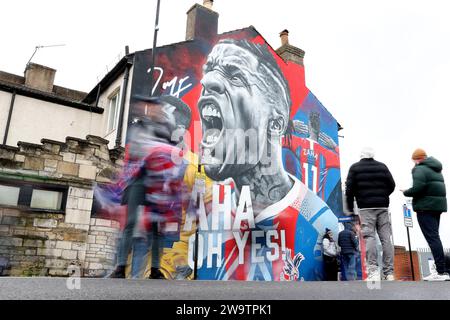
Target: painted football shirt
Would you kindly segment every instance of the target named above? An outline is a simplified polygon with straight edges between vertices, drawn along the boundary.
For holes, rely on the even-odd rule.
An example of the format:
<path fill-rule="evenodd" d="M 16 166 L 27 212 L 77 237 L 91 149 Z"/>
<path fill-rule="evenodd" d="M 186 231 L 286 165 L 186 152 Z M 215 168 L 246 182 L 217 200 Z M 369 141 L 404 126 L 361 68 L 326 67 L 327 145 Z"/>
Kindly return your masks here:
<path fill-rule="evenodd" d="M 325 192 L 325 187 L 327 183 L 328 170 L 332 168 L 340 169 L 339 150 L 337 146 L 334 150 L 327 149 L 312 139 L 306 138 L 302 138 L 292 135 L 290 146 L 286 145 L 284 146 L 290 149 L 299 161 L 300 168 L 296 167 L 294 173 L 299 177 L 301 177 L 301 181 L 310 188 L 310 189 L 324 200 L 326 200 L 328 195 Z"/>
<path fill-rule="evenodd" d="M 325 228 L 337 226 L 337 218 L 323 201 L 313 193 L 302 183 L 294 177 L 290 176 L 294 183 L 293 187 L 282 200 L 266 208 L 255 217 L 255 229 L 249 230 L 247 224 L 242 224 L 240 232 L 241 238 L 245 231 L 251 231 L 244 250 L 244 264 L 239 264 L 239 252 L 238 247 L 231 231 L 222 231 L 222 260 L 221 265 L 210 268 L 206 268 L 206 258 L 199 272 L 199 279 L 231 280 L 261 280 L 265 281 L 296 280 L 313 280 L 320 279 L 322 274 L 321 249 L 318 240 Z M 280 251 L 279 257 L 274 262 L 264 258 L 264 262 L 252 263 L 251 258 L 252 233 L 263 231 L 267 232 L 271 230 L 277 231 L 278 239 L 271 238 L 271 242 L 277 245 Z M 273 253 L 273 248 L 268 248 L 265 237 L 259 237 L 255 242 L 261 246 L 257 251 L 257 256 L 265 256 L 269 251 Z M 282 245 L 282 233 L 284 233 L 284 245 Z M 204 232 L 206 238 L 208 232 Z"/>

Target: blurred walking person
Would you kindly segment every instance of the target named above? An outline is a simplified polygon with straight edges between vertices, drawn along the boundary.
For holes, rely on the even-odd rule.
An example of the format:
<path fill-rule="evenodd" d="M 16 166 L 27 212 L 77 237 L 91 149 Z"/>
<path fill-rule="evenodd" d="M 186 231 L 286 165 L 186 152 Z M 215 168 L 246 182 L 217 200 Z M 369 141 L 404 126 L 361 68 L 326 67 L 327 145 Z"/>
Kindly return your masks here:
<path fill-rule="evenodd" d="M 121 204 L 126 206 L 126 222 L 120 239 L 118 245 L 117 260 L 117 264 L 115 269 L 109 277 L 112 278 L 126 278 L 125 271 L 129 255 L 132 249 L 133 241 L 133 234 L 135 230 L 138 219 L 139 207 L 145 205 L 145 193 L 143 160 L 148 152 L 148 144 L 152 138 L 152 132 L 149 123 L 144 121 L 134 121 L 130 128 L 128 143 L 128 159 L 125 165 L 122 179 L 117 183 L 123 188 Z"/>
<path fill-rule="evenodd" d="M 340 248 L 341 264 L 341 268 L 342 280 L 347 281 L 351 281 L 356 280 L 357 276 L 356 269 L 356 260 L 359 249 L 359 242 L 352 223 L 346 222 L 344 225 L 344 230 L 339 233 L 338 238 L 338 244 Z"/>
<path fill-rule="evenodd" d="M 349 211 L 354 212 L 354 199 L 358 206 L 361 222 L 362 234 L 365 241 L 368 277 L 366 281 L 394 280 L 394 247 L 392 241 L 392 230 L 389 211 L 389 197 L 395 189 L 395 182 L 388 168 L 385 164 L 374 159 L 375 153 L 372 148 L 366 147 L 361 152 L 361 160 L 350 167 L 346 182 L 346 201 Z M 378 259 L 378 254 L 376 246 L 376 232 L 382 244 L 383 258 L 382 277 L 379 272 Z"/>
<path fill-rule="evenodd" d="M 161 107 L 152 109 L 150 115 L 154 137 L 151 142 L 149 153 L 144 162 L 145 174 L 145 189 L 146 217 L 149 243 L 151 243 L 151 270 L 150 279 L 167 279 L 160 269 L 160 259 L 162 252 L 163 244 L 165 240 L 179 238 L 181 222 L 183 197 L 188 195 L 184 185 L 184 175 L 187 164 L 183 157 L 183 151 L 175 146 L 180 141 L 172 141 L 173 134 L 177 127 L 175 117 L 173 113 L 166 103 L 161 103 Z"/>
<path fill-rule="evenodd" d="M 417 219 L 422 232 L 430 248 L 435 261 L 436 271 L 423 279 L 426 281 L 441 281 L 450 280 L 449 271 L 446 266 L 443 248 L 439 233 L 440 218 L 442 213 L 447 211 L 447 204 L 445 183 L 442 173 L 442 164 L 436 159 L 432 157 L 428 157 L 426 153 L 423 149 L 416 149 L 412 155 L 412 159 L 416 166 L 412 169 L 413 185 L 410 189 L 402 190 L 404 196 L 413 198 L 413 209 L 417 214 Z"/>
<path fill-rule="evenodd" d="M 128 140 L 128 149 L 129 157 L 121 183 L 125 186 L 122 203 L 127 205 L 127 221 L 118 247 L 117 264 L 116 268 L 110 277 L 115 278 L 125 278 L 125 269 L 133 243 L 133 237 L 136 245 L 133 259 L 136 263 L 132 269 L 134 277 L 138 277 L 150 245 L 152 249 L 152 267 L 151 278 L 161 279 L 165 278 L 159 269 L 160 258 L 163 242 L 162 235 L 179 233 L 179 221 L 181 214 L 181 189 L 185 167 L 182 150 L 175 146 L 180 140 L 172 141 L 172 137 L 179 138 L 179 127 L 176 120 L 178 114 L 172 100 L 167 97 L 153 97 L 147 98 L 139 97 L 147 104 L 149 111 L 145 117 L 135 119 L 129 133 Z M 144 209 L 144 214 L 145 236 L 138 230 L 142 225 L 138 220 L 138 213 L 142 205 Z M 169 225 L 176 228 L 175 232 L 167 229 Z"/>

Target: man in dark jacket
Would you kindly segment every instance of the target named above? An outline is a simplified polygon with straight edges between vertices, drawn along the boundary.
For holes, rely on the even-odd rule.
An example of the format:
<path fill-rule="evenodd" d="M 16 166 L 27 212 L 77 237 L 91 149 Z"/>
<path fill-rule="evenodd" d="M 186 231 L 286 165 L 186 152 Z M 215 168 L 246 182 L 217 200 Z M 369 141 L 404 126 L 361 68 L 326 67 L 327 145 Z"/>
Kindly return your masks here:
<path fill-rule="evenodd" d="M 442 164 L 436 159 L 432 157 L 427 157 L 426 152 L 422 149 L 416 149 L 412 156 L 415 166 L 412 171 L 413 181 L 413 186 L 407 190 L 401 190 L 405 196 L 413 198 L 413 209 L 417 214 L 418 223 L 434 257 L 437 273 L 433 273 L 422 280 L 427 281 L 435 281 L 450 280 L 449 274 L 445 264 L 445 256 L 439 234 L 440 214 L 447 211 L 446 189 L 442 172 Z"/>
<path fill-rule="evenodd" d="M 349 211 L 353 213 L 354 205 L 354 198 L 356 200 L 360 215 L 362 228 L 362 233 L 366 246 L 366 256 L 368 268 L 368 281 L 379 281 L 380 277 L 378 269 L 378 254 L 376 246 L 376 232 L 382 244 L 383 252 L 383 280 L 394 280 L 394 249 L 392 241 L 392 231 L 389 210 L 389 197 L 395 188 L 395 183 L 389 170 L 385 164 L 374 160 L 374 152 L 372 148 L 364 148 L 361 153 L 361 160 L 350 167 L 346 182 L 346 201 Z"/>
<path fill-rule="evenodd" d="M 349 281 L 356 280 L 356 256 L 359 249 L 359 242 L 356 234 L 354 231 L 354 227 L 352 223 L 346 222 L 344 225 L 344 230 L 339 233 L 338 240 L 338 244 L 341 249 L 340 253 L 341 253 L 342 264 L 341 265 L 342 270 L 343 280 Z"/>

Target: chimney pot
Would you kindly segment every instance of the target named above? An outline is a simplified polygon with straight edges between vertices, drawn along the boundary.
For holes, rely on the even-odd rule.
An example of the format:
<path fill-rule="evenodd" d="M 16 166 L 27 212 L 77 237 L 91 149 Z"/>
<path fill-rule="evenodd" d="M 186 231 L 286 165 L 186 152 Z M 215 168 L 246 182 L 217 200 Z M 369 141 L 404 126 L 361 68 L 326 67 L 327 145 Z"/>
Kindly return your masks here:
<path fill-rule="evenodd" d="M 280 33 L 281 43 L 282 46 L 289 44 L 289 31 L 286 29 L 284 30 Z"/>
<path fill-rule="evenodd" d="M 213 4 L 213 0 L 204 0 L 203 2 L 203 6 L 207 8 L 212 10 Z"/>

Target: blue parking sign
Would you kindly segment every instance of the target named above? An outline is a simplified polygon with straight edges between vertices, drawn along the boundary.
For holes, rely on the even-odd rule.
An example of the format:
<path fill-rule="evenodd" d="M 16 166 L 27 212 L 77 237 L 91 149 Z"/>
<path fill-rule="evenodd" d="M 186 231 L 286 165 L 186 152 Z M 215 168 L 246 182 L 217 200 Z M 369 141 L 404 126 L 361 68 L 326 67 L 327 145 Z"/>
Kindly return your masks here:
<path fill-rule="evenodd" d="M 412 217 L 411 212 L 411 211 L 405 204 L 403 208 L 404 216 L 406 218 L 410 218 Z"/>
<path fill-rule="evenodd" d="M 410 208 L 405 204 L 403 205 L 404 223 L 406 227 L 408 227 L 412 228 L 413 227 L 412 216 L 412 212 Z"/>

